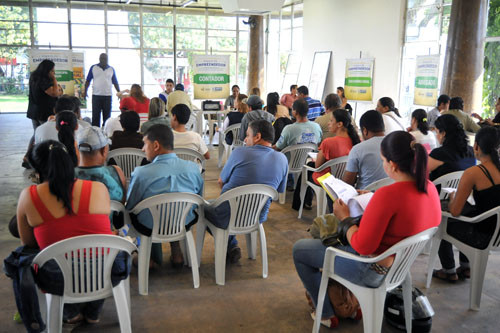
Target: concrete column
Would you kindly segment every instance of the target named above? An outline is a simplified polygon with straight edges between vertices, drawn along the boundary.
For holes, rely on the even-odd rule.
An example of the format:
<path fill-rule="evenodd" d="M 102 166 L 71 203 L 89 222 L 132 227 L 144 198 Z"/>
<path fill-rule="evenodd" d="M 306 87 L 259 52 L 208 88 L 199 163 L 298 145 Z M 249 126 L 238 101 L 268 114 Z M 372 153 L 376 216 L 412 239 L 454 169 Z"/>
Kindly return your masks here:
<path fill-rule="evenodd" d="M 264 20 L 263 16 L 252 15 L 249 19 L 251 23 L 250 28 L 250 40 L 248 56 L 248 70 L 247 83 L 248 91 L 255 87 L 259 87 L 263 94 L 265 90 L 264 71 Z"/>
<path fill-rule="evenodd" d="M 481 108 L 483 76 L 484 46 L 484 38 L 486 29 L 488 4 L 488 0 L 453 0 L 449 28 L 442 82 L 441 93 L 447 94 L 451 97 L 459 96 L 464 99 L 464 112 L 480 112 Z"/>

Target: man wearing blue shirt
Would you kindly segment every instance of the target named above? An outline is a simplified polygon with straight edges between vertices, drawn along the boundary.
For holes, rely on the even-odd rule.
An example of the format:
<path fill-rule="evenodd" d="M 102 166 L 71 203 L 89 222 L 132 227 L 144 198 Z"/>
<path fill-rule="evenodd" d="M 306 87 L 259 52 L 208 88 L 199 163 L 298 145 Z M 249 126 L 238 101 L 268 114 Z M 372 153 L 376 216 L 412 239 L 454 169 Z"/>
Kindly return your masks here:
<path fill-rule="evenodd" d="M 308 104 L 309 108 L 309 112 L 307 118 L 313 122 L 316 118 L 325 113 L 325 110 L 323 106 L 319 100 L 311 99 L 313 98 L 309 97 L 309 92 L 307 87 L 306 86 L 302 86 L 298 88 L 299 99 L 301 99 L 305 100 Z"/>
<path fill-rule="evenodd" d="M 82 97 L 86 98 L 90 83 L 93 79 L 92 108 L 92 125 L 94 126 L 101 127 L 100 123 L 101 111 L 103 115 L 103 125 L 110 116 L 111 115 L 112 95 L 112 84 L 118 93 L 120 90 L 114 68 L 108 65 L 108 54 L 102 53 L 99 58 L 99 63 L 91 66 L 86 79 L 84 92 Z"/>
<path fill-rule="evenodd" d="M 247 146 L 236 148 L 230 156 L 220 175 L 218 182 L 222 189 L 221 194 L 234 188 L 250 184 L 263 184 L 271 186 L 281 193 L 285 191 L 285 180 L 288 170 L 288 163 L 286 157 L 282 154 L 273 150 L 272 145 L 274 138 L 274 129 L 269 121 L 262 119 L 252 121 L 247 128 L 245 142 Z M 224 202 L 215 209 L 211 207 L 206 207 L 205 212 L 205 216 L 211 223 L 220 228 L 225 229 L 228 227 L 230 215 L 230 208 L 228 202 Z M 230 236 L 228 244 L 228 255 L 230 263 L 236 263 L 241 257 L 241 251 L 235 236 Z M 267 220 L 267 214 L 271 203 L 271 199 L 268 200 L 261 213 L 259 221 L 261 223 Z"/>
<path fill-rule="evenodd" d="M 150 127 L 146 132 L 143 139 L 144 145 L 142 150 L 146 153 L 146 157 L 150 164 L 138 167 L 133 171 L 128 191 L 126 208 L 131 211 L 140 201 L 158 194 L 177 192 L 187 192 L 202 195 L 203 182 L 198 165 L 193 162 L 179 159 L 173 151 L 174 140 L 172 130 L 166 125 L 158 124 Z M 135 216 L 131 214 L 132 223 L 138 232 L 147 236 L 151 235 L 153 224 L 153 219 L 148 209 Z M 171 242 L 172 255 L 171 260 L 175 268 L 181 266 L 183 261 L 179 242 Z M 151 255 L 152 260 L 161 265 L 161 244 L 153 244 Z M 192 210 L 185 219 L 188 227 L 196 222 L 197 218 Z"/>

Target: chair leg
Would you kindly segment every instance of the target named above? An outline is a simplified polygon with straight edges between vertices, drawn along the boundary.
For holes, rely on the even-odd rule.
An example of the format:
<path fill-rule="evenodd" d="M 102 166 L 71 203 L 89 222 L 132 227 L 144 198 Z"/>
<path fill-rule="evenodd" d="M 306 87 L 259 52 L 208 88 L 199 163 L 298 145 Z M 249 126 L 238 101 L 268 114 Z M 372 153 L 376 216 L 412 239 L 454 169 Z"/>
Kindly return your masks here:
<path fill-rule="evenodd" d="M 38 300 L 41 318 L 46 322 L 47 322 L 47 313 L 48 315 L 47 306 L 47 299 L 44 293 L 37 287 L 36 289 L 37 291 Z"/>
<path fill-rule="evenodd" d="M 47 314 L 47 332 L 62 332 L 63 310 L 64 303 L 63 301 L 63 297 L 55 295 L 50 294 L 46 294 Z"/>
<path fill-rule="evenodd" d="M 406 331 L 407 333 L 411 333 L 412 329 L 412 280 L 410 272 L 408 272 L 403 282 L 403 293 L 404 307 L 405 317 Z"/>
<path fill-rule="evenodd" d="M 151 238 L 143 235 L 141 237 L 141 241 L 139 249 L 138 264 L 138 275 L 139 295 L 148 295 L 149 266 L 151 251 L 152 242 Z"/>
<path fill-rule="evenodd" d="M 469 309 L 478 311 L 480 309 L 480 305 L 482 293 L 483 286 L 489 253 L 489 249 L 480 252 L 476 252 L 471 261 L 471 272 L 470 295 L 470 300 Z"/>
<path fill-rule="evenodd" d="M 183 258 L 183 259 L 184 264 L 191 268 L 191 263 L 190 258 L 187 251 L 188 251 L 187 248 L 185 239 L 182 239 L 178 242 L 180 242 L 180 246 Z"/>
<path fill-rule="evenodd" d="M 314 333 L 319 332 L 322 313 L 323 307 L 328 285 L 328 281 L 329 277 L 327 273 L 323 270 L 318 296 L 316 308 L 316 312 L 313 329 L 312 332 Z"/>
<path fill-rule="evenodd" d="M 206 229 L 207 227 L 202 218 L 197 224 L 196 241 L 196 250 L 198 263 L 198 267 L 200 267 L 201 261 L 202 250 L 203 248 Z"/>
<path fill-rule="evenodd" d="M 198 266 L 196 263 L 199 261 L 196 257 L 196 250 L 193 236 L 191 230 L 190 230 L 186 232 L 186 236 L 187 250 L 188 258 L 190 258 L 192 272 L 194 288 L 198 288 L 200 284 L 199 277 L 199 273 Z"/>
<path fill-rule="evenodd" d="M 228 241 L 229 234 L 227 230 L 217 228 L 213 228 L 212 232 L 214 237 L 215 247 L 215 274 L 216 284 L 221 285 L 225 285 L 225 270 Z"/>
<path fill-rule="evenodd" d="M 127 298 L 126 284 L 130 283 L 128 279 L 121 281 L 117 286 L 112 289 L 120 326 L 120 331 L 126 333 L 131 332 L 131 322 L 130 305 Z"/>
<path fill-rule="evenodd" d="M 284 187 L 285 189 L 283 193 L 279 193 L 279 203 L 281 204 L 285 204 L 286 196 L 287 186 L 288 172 L 287 175 L 285 179 L 285 185 Z"/>
<path fill-rule="evenodd" d="M 221 168 L 225 150 L 225 144 L 223 143 L 224 139 L 223 138 L 221 142 L 219 142 L 218 151 L 218 167 Z"/>
<path fill-rule="evenodd" d="M 254 231 L 254 232 L 246 234 L 245 236 L 246 236 L 247 251 L 249 259 L 251 259 L 255 260 L 256 258 L 256 251 L 257 235 L 257 231 Z"/>
<path fill-rule="evenodd" d="M 431 250 L 430 250 L 428 266 L 427 275 L 426 288 L 429 289 L 431 284 L 433 271 L 437 259 L 439 246 L 441 241 L 441 239 L 435 236 L 431 239 Z"/>
<path fill-rule="evenodd" d="M 422 254 L 424 254 L 429 255 L 431 250 L 432 242 L 432 240 L 428 240 L 425 245 L 424 250 L 423 248 Z"/>
<path fill-rule="evenodd" d="M 366 294 L 355 294 L 360 304 L 363 315 L 363 328 L 365 333 L 380 333 L 382 328 L 384 305 L 386 294 L 385 288 L 380 288 L 378 289 L 369 289 L 369 292 Z"/>
<path fill-rule="evenodd" d="M 263 269 L 263 278 L 267 278 L 268 276 L 268 265 L 267 248 L 267 244 L 266 240 L 265 231 L 261 223 L 259 226 L 260 245 L 261 249 L 261 253 Z"/>
<path fill-rule="evenodd" d="M 302 216 L 303 210 L 303 206 L 307 189 L 307 186 L 304 175 L 305 174 L 303 171 L 301 179 L 300 196 L 300 206 L 298 215 L 298 219 L 300 219 Z"/>

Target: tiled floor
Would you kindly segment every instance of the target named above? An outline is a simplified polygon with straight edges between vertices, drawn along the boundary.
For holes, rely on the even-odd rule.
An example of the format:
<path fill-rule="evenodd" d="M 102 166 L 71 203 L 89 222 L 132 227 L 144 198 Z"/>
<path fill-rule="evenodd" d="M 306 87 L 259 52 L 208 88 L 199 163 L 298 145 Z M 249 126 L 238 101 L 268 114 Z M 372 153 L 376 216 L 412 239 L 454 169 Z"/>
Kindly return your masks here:
<path fill-rule="evenodd" d="M 132 325 L 134 331 L 158 332 L 306 332 L 311 330 L 312 325 L 304 295 L 304 290 L 294 268 L 291 256 L 292 247 L 295 241 L 309 235 L 306 231 L 315 211 L 306 211 L 304 219 L 298 221 L 296 212 L 290 208 L 291 193 L 287 193 L 287 202 L 284 206 L 273 202 L 265 227 L 268 245 L 269 277 L 262 280 L 260 254 L 255 261 L 245 258 L 246 248 L 242 237 L 243 258 L 238 265 L 227 265 L 226 286 L 215 286 L 214 273 L 213 243 L 209 237 L 205 244 L 200 271 L 200 289 L 193 289 L 190 269 L 174 270 L 166 262 L 161 268 L 150 271 L 149 296 L 139 296 L 137 290 L 137 271 L 133 271 L 131 277 Z M 413 281 L 428 297 L 436 312 L 433 322 L 433 332 L 500 332 L 500 252 L 493 252 L 490 258 L 483 290 L 480 312 L 468 311 L 469 281 L 464 281 L 451 285 L 434 280 L 431 290 L 424 289 L 425 273 L 428 256 L 420 255 L 412 269 Z M 28 173 L 21 166 L 21 160 L 32 132 L 31 123 L 22 115 L 12 115 L 0 114 L 0 215 L 0 257 L 4 258 L 19 244 L 19 240 L 11 237 L 7 229 L 8 222 L 15 213 L 17 199 L 21 190 L 30 184 L 27 178 Z M 23 326 L 15 323 L 12 319 L 16 309 L 10 281 L 4 274 L 0 274 L 0 328 L 0 332 L 24 332 Z M 108 299 L 105 304 L 101 317 L 101 323 L 94 326 L 84 326 L 73 331 L 81 332 L 99 331 L 106 332 L 120 332 L 113 299 Z M 217 149 L 213 149 L 211 159 L 207 165 L 206 184 L 206 199 L 216 198 L 219 192 L 216 182 L 220 170 L 216 167 Z M 350 321 L 342 321 L 337 332 L 363 332 L 363 324 Z M 397 331 L 384 324 L 382 332 L 393 332 Z M 164 251 L 169 252 L 169 248 L 164 246 Z"/>

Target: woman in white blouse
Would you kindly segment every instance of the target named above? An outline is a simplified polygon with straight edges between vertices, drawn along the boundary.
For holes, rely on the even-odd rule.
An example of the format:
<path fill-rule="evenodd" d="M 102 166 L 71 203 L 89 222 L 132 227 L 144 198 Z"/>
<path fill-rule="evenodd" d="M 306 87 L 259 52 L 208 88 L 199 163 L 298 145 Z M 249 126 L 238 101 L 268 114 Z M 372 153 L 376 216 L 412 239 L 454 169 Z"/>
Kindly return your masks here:
<path fill-rule="evenodd" d="M 403 124 L 403 120 L 400 115 L 398 110 L 395 106 L 394 101 L 389 97 L 383 97 L 378 100 L 376 110 L 380 112 L 383 116 L 383 119 L 385 127 L 385 136 L 394 131 L 404 131 L 407 127 Z"/>
<path fill-rule="evenodd" d="M 410 132 L 415 138 L 417 143 L 422 144 L 427 150 L 429 152 L 438 146 L 437 140 L 435 134 L 429 130 L 429 125 L 427 119 L 427 112 L 423 109 L 417 109 L 412 112 L 411 119 L 411 123 Z"/>

